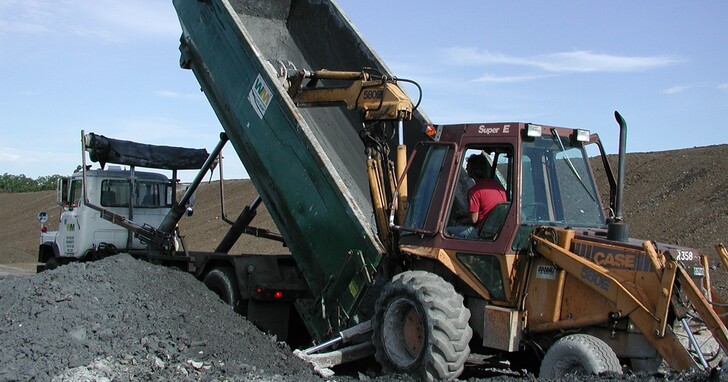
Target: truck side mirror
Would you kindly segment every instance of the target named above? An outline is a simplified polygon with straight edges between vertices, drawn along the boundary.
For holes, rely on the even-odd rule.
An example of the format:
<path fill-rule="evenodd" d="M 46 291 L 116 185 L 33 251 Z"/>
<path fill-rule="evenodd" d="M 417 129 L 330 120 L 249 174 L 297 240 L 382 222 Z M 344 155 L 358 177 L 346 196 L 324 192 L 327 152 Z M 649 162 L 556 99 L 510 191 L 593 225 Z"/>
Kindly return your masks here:
<path fill-rule="evenodd" d="M 64 207 L 70 206 L 72 202 L 70 199 L 69 193 L 70 177 L 62 177 L 58 179 L 57 186 L 57 203 Z"/>

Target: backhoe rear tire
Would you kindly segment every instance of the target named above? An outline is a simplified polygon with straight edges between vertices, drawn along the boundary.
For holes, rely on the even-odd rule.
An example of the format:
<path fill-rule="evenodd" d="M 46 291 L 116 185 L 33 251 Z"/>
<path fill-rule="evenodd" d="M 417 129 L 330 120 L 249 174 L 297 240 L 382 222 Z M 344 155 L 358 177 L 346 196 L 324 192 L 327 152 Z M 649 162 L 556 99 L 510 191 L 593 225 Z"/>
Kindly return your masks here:
<path fill-rule="evenodd" d="M 555 342 L 547 351 L 541 364 L 539 378 L 559 378 L 569 375 L 593 375 L 608 372 L 622 375 L 622 369 L 619 361 L 613 350 L 603 341 L 593 336 L 584 334 L 572 334 L 564 337 Z"/>
<path fill-rule="evenodd" d="M 233 269 L 226 267 L 216 267 L 209 271 L 202 281 L 208 288 L 214 292 L 226 303 L 232 306 L 235 311 L 239 313 L 240 307 L 240 302 L 241 298 L 237 283 Z"/>
<path fill-rule="evenodd" d="M 471 312 L 463 305 L 463 297 L 457 293 L 452 285 L 437 275 L 422 271 L 408 271 L 397 275 L 385 286 L 377 302 L 374 316 L 372 320 L 373 332 L 372 340 L 376 351 L 375 357 L 386 373 L 405 373 L 424 380 L 451 380 L 456 378 L 462 373 L 465 362 L 470 355 L 469 342 L 472 337 L 472 330 L 468 324 Z"/>

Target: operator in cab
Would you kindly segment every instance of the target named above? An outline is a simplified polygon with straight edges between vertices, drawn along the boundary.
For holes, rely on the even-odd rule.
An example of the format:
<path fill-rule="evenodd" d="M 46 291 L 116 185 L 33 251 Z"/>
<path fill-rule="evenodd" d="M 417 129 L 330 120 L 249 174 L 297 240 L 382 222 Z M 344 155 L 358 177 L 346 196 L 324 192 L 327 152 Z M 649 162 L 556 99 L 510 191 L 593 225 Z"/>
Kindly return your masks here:
<path fill-rule="evenodd" d="M 449 227 L 446 231 L 450 234 L 462 238 L 477 239 L 484 221 L 489 212 L 497 205 L 507 201 L 506 191 L 499 182 L 489 177 L 490 165 L 484 154 L 473 154 L 467 158 L 466 170 L 469 177 L 473 179 L 475 183 L 468 191 L 467 195 L 469 216 L 471 225 Z"/>

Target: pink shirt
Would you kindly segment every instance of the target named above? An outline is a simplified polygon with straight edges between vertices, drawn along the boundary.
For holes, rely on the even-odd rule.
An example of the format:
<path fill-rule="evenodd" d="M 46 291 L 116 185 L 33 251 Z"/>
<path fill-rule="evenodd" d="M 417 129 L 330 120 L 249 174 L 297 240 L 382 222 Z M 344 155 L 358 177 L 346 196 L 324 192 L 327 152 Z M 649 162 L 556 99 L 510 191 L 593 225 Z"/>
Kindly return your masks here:
<path fill-rule="evenodd" d="M 491 179 L 476 179 L 475 185 L 469 189 L 468 193 L 469 203 L 469 212 L 473 213 L 478 211 L 478 217 L 475 226 L 479 228 L 482 224 L 489 211 L 494 208 L 497 204 L 502 203 L 507 201 L 507 199 L 505 191 L 499 182 Z"/>

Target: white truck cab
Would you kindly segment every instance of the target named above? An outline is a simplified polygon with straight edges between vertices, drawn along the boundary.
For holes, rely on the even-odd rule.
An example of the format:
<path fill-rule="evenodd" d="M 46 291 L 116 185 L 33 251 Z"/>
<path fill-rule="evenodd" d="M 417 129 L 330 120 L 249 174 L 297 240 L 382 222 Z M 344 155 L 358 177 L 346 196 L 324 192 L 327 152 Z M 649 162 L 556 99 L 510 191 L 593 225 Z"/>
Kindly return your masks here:
<path fill-rule="evenodd" d="M 57 190 L 57 201 L 62 208 L 57 231 L 48 232 L 45 225 L 49 214 L 42 212 L 37 217 L 42 226 L 38 256 L 38 272 L 73 261 L 94 260 L 123 251 L 131 254 L 133 250 L 148 255 L 175 252 L 182 246 L 177 233 L 177 224 L 185 211 L 191 212 L 191 201 L 194 196 L 194 190 L 206 172 L 212 169 L 219 159 L 219 154 L 228 137 L 223 135 L 212 156 L 204 149 L 152 145 L 110 138 L 92 133 L 86 134 L 81 130 L 82 154 L 82 163 L 71 176 L 59 179 Z M 178 201 L 176 190 L 179 170 L 199 170 L 192 187 Z M 161 173 L 137 171 L 137 167 L 158 170 L 172 170 L 171 179 Z M 91 161 L 100 163 L 100 168 L 94 169 L 86 165 L 86 153 Z M 129 166 L 123 169 L 119 165 Z"/>
<path fill-rule="evenodd" d="M 60 264 L 75 260 L 90 260 L 120 251 L 147 248 L 145 244 L 129 230 L 104 218 L 98 210 L 88 207 L 84 198 L 84 184 L 82 171 L 77 171 L 71 176 L 60 179 L 57 190 L 59 203 L 64 209 L 60 216 L 58 231 L 41 233 L 41 246 L 39 252 L 39 262 L 46 263 L 47 270 Z M 124 170 L 117 166 L 110 166 L 106 170 L 99 169 L 86 171 L 86 193 L 88 202 L 140 225 L 159 227 L 172 206 L 173 200 L 173 189 L 168 177 L 158 173 Z"/>

